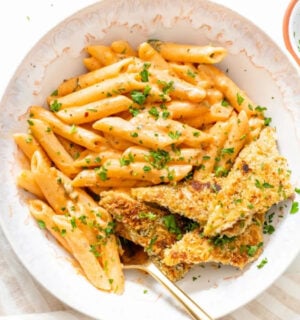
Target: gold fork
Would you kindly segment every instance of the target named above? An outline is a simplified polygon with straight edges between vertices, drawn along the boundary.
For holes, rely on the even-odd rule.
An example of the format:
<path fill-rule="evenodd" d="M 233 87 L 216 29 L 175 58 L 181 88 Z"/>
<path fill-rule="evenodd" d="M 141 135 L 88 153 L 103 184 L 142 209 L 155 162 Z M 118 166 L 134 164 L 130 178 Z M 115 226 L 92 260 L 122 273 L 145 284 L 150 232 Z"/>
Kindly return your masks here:
<path fill-rule="evenodd" d="M 151 261 L 146 253 L 141 248 L 135 255 L 130 258 L 123 261 L 124 269 L 136 269 L 141 270 L 146 272 L 163 285 L 172 295 L 184 308 L 193 320 L 213 320 L 213 318 L 206 313 L 201 307 L 184 292 L 173 282 L 167 278 L 157 266 Z"/>

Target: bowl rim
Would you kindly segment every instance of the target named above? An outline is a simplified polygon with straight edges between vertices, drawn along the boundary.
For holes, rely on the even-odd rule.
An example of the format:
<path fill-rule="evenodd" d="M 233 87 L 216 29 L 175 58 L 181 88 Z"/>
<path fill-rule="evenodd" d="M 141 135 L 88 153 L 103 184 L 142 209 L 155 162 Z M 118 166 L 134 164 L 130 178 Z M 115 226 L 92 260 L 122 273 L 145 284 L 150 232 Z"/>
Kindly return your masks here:
<path fill-rule="evenodd" d="M 300 64 L 300 58 L 295 51 L 292 45 L 291 40 L 289 35 L 289 31 L 290 19 L 293 11 L 295 7 L 298 2 L 298 0 L 291 0 L 284 14 L 283 21 L 282 29 L 284 42 L 287 49 L 290 53 L 299 66 Z"/>

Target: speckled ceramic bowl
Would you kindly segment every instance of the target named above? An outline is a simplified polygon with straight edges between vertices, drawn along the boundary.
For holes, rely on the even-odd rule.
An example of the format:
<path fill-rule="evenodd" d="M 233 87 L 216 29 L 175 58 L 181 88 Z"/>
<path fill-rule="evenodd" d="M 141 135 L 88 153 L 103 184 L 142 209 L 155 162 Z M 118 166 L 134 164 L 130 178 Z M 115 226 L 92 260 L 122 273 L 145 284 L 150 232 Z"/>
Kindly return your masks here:
<path fill-rule="evenodd" d="M 27 127 L 25 112 L 30 104 L 44 104 L 46 96 L 64 79 L 83 71 L 82 60 L 84 53 L 82 48 L 91 42 L 108 44 L 115 39 L 126 39 L 134 46 L 150 38 L 195 44 L 211 44 L 224 46 L 229 54 L 219 66 L 258 104 L 268 108 L 266 116 L 272 117 L 272 125 L 277 128 L 279 150 L 288 160 L 292 175 L 292 184 L 300 186 L 300 80 L 296 69 L 288 58 L 266 34 L 248 20 L 225 7 L 205 0 L 123 0 L 103 0 L 76 13 L 59 24 L 47 34 L 35 45 L 22 62 L 9 84 L 0 106 L 0 155 L 1 161 L 0 182 L 0 221 L 5 234 L 19 258 L 36 280 L 63 302 L 87 315 L 104 320 L 118 319 L 127 320 L 173 319 L 177 320 L 188 319 L 187 315 L 171 298 L 162 287 L 148 276 L 137 271 L 126 271 L 126 289 L 122 296 L 104 293 L 96 289 L 76 271 L 68 256 L 51 237 L 46 237 L 44 231 L 39 229 L 29 214 L 26 204 L 27 194 L 16 187 L 15 179 L 21 167 L 12 133 L 25 131 Z M 203 268 L 196 266 L 177 284 L 215 318 L 223 316 L 249 302 L 273 283 L 284 271 L 298 253 L 300 244 L 300 215 L 290 215 L 288 206 L 281 209 L 282 218 L 274 219 L 276 232 L 269 237 L 265 236 L 265 247 L 262 257 L 269 260 L 263 269 L 256 268 L 259 261 L 250 265 L 243 271 L 228 267 L 217 268 L 212 263 Z M 147 289 L 147 294 L 142 293 Z"/>
<path fill-rule="evenodd" d="M 283 25 L 283 34 L 284 40 L 286 47 L 298 64 L 300 64 L 300 0 L 292 0 L 289 4 L 287 8 L 284 16 Z"/>

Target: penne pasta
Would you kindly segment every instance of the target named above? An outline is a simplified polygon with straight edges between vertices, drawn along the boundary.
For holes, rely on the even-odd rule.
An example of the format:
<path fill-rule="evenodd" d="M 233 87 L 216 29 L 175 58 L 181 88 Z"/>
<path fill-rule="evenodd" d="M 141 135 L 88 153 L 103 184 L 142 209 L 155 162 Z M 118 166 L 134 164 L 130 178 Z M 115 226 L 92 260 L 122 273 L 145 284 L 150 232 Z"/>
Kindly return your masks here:
<path fill-rule="evenodd" d="M 101 64 L 105 66 L 110 65 L 117 62 L 118 61 L 118 57 L 117 56 L 112 50 L 110 47 L 102 45 L 91 45 L 86 47 L 86 50 L 91 56 L 96 58 Z"/>
<path fill-rule="evenodd" d="M 211 87 L 211 81 L 210 81 L 206 78 L 201 76 L 198 71 L 194 64 L 190 63 L 183 63 L 185 64 L 179 63 L 170 62 L 169 65 L 170 69 L 180 78 L 192 84 L 208 90 L 209 87 Z"/>
<path fill-rule="evenodd" d="M 226 140 L 231 129 L 231 121 L 218 121 L 210 128 L 209 132 L 215 139 L 213 144 L 209 144 L 206 149 L 203 150 L 203 154 L 201 163 L 195 171 L 193 177 L 193 179 L 200 181 L 206 177 L 210 174 L 214 172 L 217 156 L 219 152 L 223 147 Z"/>
<path fill-rule="evenodd" d="M 182 118 L 181 121 L 187 124 L 192 127 L 196 128 L 200 128 L 201 126 L 213 123 L 220 121 L 225 121 L 230 117 L 233 110 L 232 106 L 227 106 L 225 107 L 218 103 L 218 104 L 211 105 L 208 111 L 199 116 L 193 117 Z"/>
<path fill-rule="evenodd" d="M 54 163 L 57 167 L 59 169 L 68 176 L 72 176 L 76 175 L 79 171 L 73 164 L 74 161 L 70 154 L 66 151 L 51 129 L 48 124 L 38 119 L 33 119 L 32 117 L 31 122 L 31 130 L 33 135 L 37 140 L 43 148 L 49 157 Z"/>
<path fill-rule="evenodd" d="M 34 178 L 45 198 L 50 205 L 57 214 L 65 214 L 66 210 L 67 203 L 69 199 L 65 191 L 61 178 L 58 174 L 58 171 L 53 167 L 49 164 L 47 157 L 37 150 L 33 155 L 31 161 L 31 170 Z"/>
<path fill-rule="evenodd" d="M 222 92 L 231 105 L 239 112 L 243 110 L 249 116 L 253 115 L 258 114 L 256 110 L 257 106 L 247 95 L 244 91 L 239 88 L 235 82 L 226 75 L 219 69 L 212 65 L 201 65 L 199 68 L 208 74 L 212 78 L 217 89 Z"/>
<path fill-rule="evenodd" d="M 52 208 L 45 203 L 45 202 L 38 199 L 34 199 L 29 201 L 29 210 L 31 214 L 42 228 L 46 228 L 59 243 L 70 253 L 72 253 L 71 249 L 68 243 L 64 237 L 64 232 L 62 232 L 63 229 L 60 230 L 57 226 L 53 220 L 53 218 L 56 214 L 52 209 Z"/>
<path fill-rule="evenodd" d="M 18 187 L 22 188 L 27 191 L 38 197 L 40 199 L 44 200 L 44 196 L 39 186 L 36 182 L 34 177 L 31 171 L 29 170 L 22 170 L 17 177 L 16 183 Z"/>
<path fill-rule="evenodd" d="M 70 248 L 73 255 L 77 260 L 82 268 L 86 276 L 91 283 L 97 288 L 106 291 L 111 291 L 111 286 L 108 278 L 94 253 L 90 252 L 90 244 L 87 239 L 83 232 L 78 228 L 72 228 L 72 226 L 69 218 L 62 216 L 55 215 L 53 218 L 54 223 L 56 224 L 59 229 L 65 230 L 65 238 Z"/>
<path fill-rule="evenodd" d="M 206 96 L 206 92 L 204 88 L 198 87 L 183 80 L 175 76 L 169 74 L 168 72 L 159 70 L 154 70 L 152 73 L 153 78 L 156 80 L 157 84 L 161 87 L 163 92 L 168 92 L 169 96 L 172 98 L 191 101 L 192 102 L 201 102 Z"/>
<path fill-rule="evenodd" d="M 107 79 L 89 86 L 80 90 L 70 93 L 62 97 L 56 97 L 51 96 L 48 102 L 51 109 L 55 108 L 55 106 L 59 106 L 59 108 L 64 108 L 83 105 L 92 102 L 105 98 L 118 95 L 127 93 L 134 90 L 144 90 L 146 84 L 142 82 L 136 80 L 137 74 L 132 73 L 126 74 L 127 73 L 122 73 L 116 77 Z"/>
<path fill-rule="evenodd" d="M 122 119 L 118 117 L 108 117 L 97 121 L 94 123 L 93 128 L 110 134 L 116 137 L 127 140 L 135 144 L 141 145 L 152 148 L 163 148 L 176 142 L 177 138 L 172 139 L 169 135 L 159 131 L 159 130 L 142 129 L 142 126 L 136 126 L 128 121 Z"/>
<path fill-rule="evenodd" d="M 97 66 L 96 70 L 87 73 L 81 74 L 75 77 L 66 80 L 59 85 L 56 92 L 55 92 L 57 97 L 64 96 L 73 92 L 83 89 L 87 87 L 95 84 L 107 79 L 116 77 L 124 70 L 133 62 L 133 58 L 127 58 L 110 65 L 101 68 L 101 63 Z M 54 100 L 55 96 L 51 95 L 53 96 L 48 97 L 48 101 Z"/>
<path fill-rule="evenodd" d="M 137 56 L 137 53 L 131 46 L 127 41 L 121 40 L 116 40 L 111 43 L 111 49 L 116 53 L 126 57 Z"/>
<path fill-rule="evenodd" d="M 167 109 L 170 113 L 170 115 L 172 119 L 178 119 L 180 122 L 182 118 L 191 118 L 198 117 L 209 111 L 209 105 L 203 102 L 204 103 L 194 103 L 183 101 L 173 100 L 166 104 Z"/>
<path fill-rule="evenodd" d="M 149 42 L 161 55 L 165 59 L 169 61 L 182 62 L 199 63 L 214 64 L 222 61 L 225 57 L 227 53 L 224 47 L 218 47 L 209 45 L 203 46 L 182 44 L 176 43 L 153 40 Z"/>
<path fill-rule="evenodd" d="M 61 136 L 57 135 L 57 137 L 60 142 L 64 148 L 71 156 L 74 160 L 78 159 L 83 151 L 86 150 L 85 148 Z"/>
<path fill-rule="evenodd" d="M 107 161 L 99 168 L 92 170 L 82 170 L 73 180 L 73 185 L 80 186 L 86 186 L 90 187 L 94 185 L 97 186 L 103 186 L 103 184 L 92 183 L 95 181 L 105 181 L 111 179 L 137 180 L 148 181 L 154 184 L 158 184 L 162 182 L 175 182 L 180 180 L 187 176 L 187 174 L 191 171 L 192 167 L 191 165 L 170 165 L 164 168 L 158 169 L 152 167 L 146 162 L 134 162 L 124 166 L 117 159 L 112 159 Z"/>
<path fill-rule="evenodd" d="M 36 140 L 31 134 L 19 133 L 15 133 L 13 136 L 15 142 L 22 151 L 30 160 L 33 154 L 36 150 L 40 150 L 41 151 L 42 149 L 38 142 Z"/>
<path fill-rule="evenodd" d="M 74 162 L 74 166 L 77 167 L 96 167 L 102 164 L 108 159 L 118 159 L 120 158 L 122 154 L 120 151 L 116 150 L 109 149 L 98 152 L 91 152 L 87 150 L 81 153 L 80 157 L 76 160 Z"/>
<path fill-rule="evenodd" d="M 67 124 L 80 124 L 92 122 L 108 116 L 113 115 L 118 113 L 129 109 L 129 107 L 133 105 L 133 101 L 130 99 L 122 95 L 113 97 L 101 99 L 101 100 L 89 103 L 85 105 L 72 107 L 58 111 L 55 115 Z"/>
<path fill-rule="evenodd" d="M 64 123 L 60 120 L 51 112 L 41 107 L 37 106 L 32 106 L 30 109 L 31 115 L 35 118 L 45 121 L 49 126 L 56 134 L 60 135 L 69 140 L 88 149 L 93 150 L 97 150 L 102 145 L 106 143 L 106 140 L 102 136 L 98 135 L 91 131 L 78 126 L 70 125 Z"/>
<path fill-rule="evenodd" d="M 140 162 L 148 161 L 153 167 L 162 167 L 168 164 L 190 164 L 194 166 L 199 165 L 199 161 L 202 157 L 203 150 L 199 148 L 177 148 L 172 150 L 172 148 L 165 148 L 164 150 L 160 149 L 156 150 L 150 149 L 143 147 L 138 146 L 134 146 L 126 149 L 123 153 L 119 161 L 126 163 L 135 161 Z"/>
<path fill-rule="evenodd" d="M 92 71 L 96 70 L 102 67 L 103 67 L 103 66 L 100 61 L 96 59 L 97 58 L 90 56 L 92 57 L 88 57 L 83 59 L 83 63 L 87 70 Z"/>
<path fill-rule="evenodd" d="M 141 129 L 145 132 L 146 128 L 156 128 L 163 133 L 165 132 L 172 141 L 169 145 L 183 143 L 189 147 L 200 148 L 202 143 L 212 142 L 214 137 L 202 131 L 181 123 L 181 122 L 175 120 L 159 118 L 155 120 L 153 117 L 144 114 L 140 114 L 133 119 L 132 123 L 140 124 Z M 143 145 L 148 146 L 144 142 Z"/>
<path fill-rule="evenodd" d="M 139 58 L 145 61 L 149 61 L 155 68 L 165 69 L 169 69 L 169 65 L 168 64 L 164 59 L 149 43 L 145 42 L 144 42 L 140 44 L 138 48 L 138 54 Z"/>
<path fill-rule="evenodd" d="M 228 134 L 228 138 L 225 143 L 223 149 L 220 150 L 219 159 L 216 165 L 216 169 L 222 174 L 223 171 L 227 172 L 233 164 L 236 157 L 239 152 L 245 144 L 247 140 L 247 136 L 249 133 L 249 127 L 248 118 L 246 112 L 242 111 L 236 116 L 234 113 L 230 120 L 231 124 L 231 129 Z"/>

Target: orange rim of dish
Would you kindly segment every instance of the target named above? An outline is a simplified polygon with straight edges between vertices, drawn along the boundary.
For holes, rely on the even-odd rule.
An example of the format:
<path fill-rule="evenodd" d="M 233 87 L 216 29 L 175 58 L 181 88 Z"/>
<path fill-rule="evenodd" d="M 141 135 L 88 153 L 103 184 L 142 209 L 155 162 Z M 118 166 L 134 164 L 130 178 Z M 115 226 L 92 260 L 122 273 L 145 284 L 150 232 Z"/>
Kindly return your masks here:
<path fill-rule="evenodd" d="M 289 35 L 289 28 L 290 18 L 294 8 L 298 0 L 292 0 L 289 4 L 285 12 L 283 20 L 283 36 L 285 45 L 287 49 L 298 64 L 300 65 L 300 59 L 296 53 L 295 52 L 291 43 L 291 41 Z"/>

